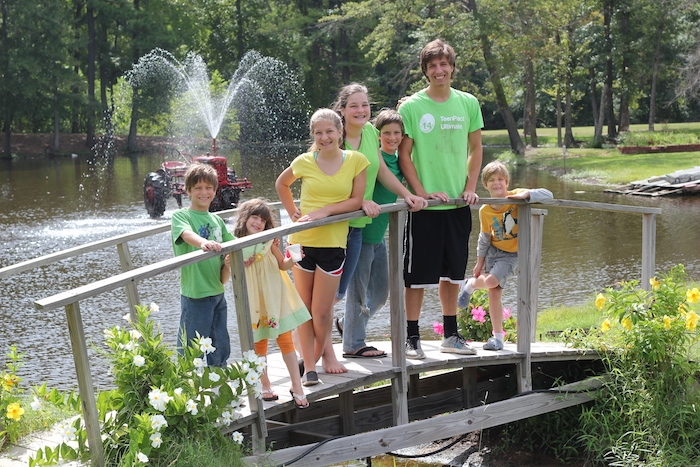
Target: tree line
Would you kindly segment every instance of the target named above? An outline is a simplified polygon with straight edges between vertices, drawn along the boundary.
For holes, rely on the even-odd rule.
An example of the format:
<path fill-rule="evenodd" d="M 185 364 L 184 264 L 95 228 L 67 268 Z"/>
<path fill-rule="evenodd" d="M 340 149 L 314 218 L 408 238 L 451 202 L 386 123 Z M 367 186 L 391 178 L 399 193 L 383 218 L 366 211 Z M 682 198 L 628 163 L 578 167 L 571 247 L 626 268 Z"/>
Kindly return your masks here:
<path fill-rule="evenodd" d="M 458 55 L 454 86 L 476 95 L 482 104 L 486 129 L 507 128 L 513 150 L 522 152 L 526 144 L 537 145 L 537 127 L 560 127 L 560 145 L 574 146 L 573 125 L 594 125 L 598 143 L 615 138 L 632 123 L 647 123 L 651 131 L 661 122 L 700 120 L 699 90 L 700 60 L 700 2 L 693 0 L 316 0 L 0 0 L 0 119 L 5 137 L 4 155 L 9 155 L 11 132 L 54 133 L 54 147 L 59 149 L 61 133 L 86 133 L 86 146 L 94 146 L 96 134 L 104 130 L 104 115 L 114 111 L 118 86 L 139 58 L 158 47 L 180 58 L 193 51 L 205 58 L 211 72 L 226 80 L 248 50 L 280 59 L 297 72 L 311 109 L 330 105 L 339 87 L 355 80 L 369 86 L 376 107 L 393 107 L 400 97 L 421 89 L 425 84 L 418 66 L 418 50 L 436 36 L 453 45 Z M 133 97 L 125 130 L 131 134 L 164 133 L 166 129 L 152 122 L 167 108 Z"/>

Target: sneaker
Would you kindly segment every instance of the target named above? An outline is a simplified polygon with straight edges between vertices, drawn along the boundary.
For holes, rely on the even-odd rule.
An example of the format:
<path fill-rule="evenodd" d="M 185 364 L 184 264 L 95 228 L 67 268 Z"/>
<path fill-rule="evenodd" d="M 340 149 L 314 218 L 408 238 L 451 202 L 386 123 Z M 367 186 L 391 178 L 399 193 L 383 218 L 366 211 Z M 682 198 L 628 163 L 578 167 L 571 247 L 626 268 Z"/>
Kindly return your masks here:
<path fill-rule="evenodd" d="M 468 344 L 463 337 L 458 334 L 443 339 L 440 346 L 440 352 L 453 353 L 467 355 L 473 355 L 477 353 L 475 349 Z"/>
<path fill-rule="evenodd" d="M 467 309 L 469 304 L 472 293 L 467 292 L 466 287 L 467 283 L 469 279 L 465 279 L 460 288 L 460 291 L 458 297 L 458 307 L 462 309 Z"/>
<path fill-rule="evenodd" d="M 484 351 L 485 350 L 495 350 L 493 351 L 501 350 L 505 347 L 504 346 L 503 342 L 499 340 L 494 337 L 490 337 L 487 341 L 483 346 Z"/>
<path fill-rule="evenodd" d="M 420 336 L 409 336 L 406 341 L 406 357 L 412 359 L 425 359 L 426 356 L 421 347 L 420 340 Z"/>

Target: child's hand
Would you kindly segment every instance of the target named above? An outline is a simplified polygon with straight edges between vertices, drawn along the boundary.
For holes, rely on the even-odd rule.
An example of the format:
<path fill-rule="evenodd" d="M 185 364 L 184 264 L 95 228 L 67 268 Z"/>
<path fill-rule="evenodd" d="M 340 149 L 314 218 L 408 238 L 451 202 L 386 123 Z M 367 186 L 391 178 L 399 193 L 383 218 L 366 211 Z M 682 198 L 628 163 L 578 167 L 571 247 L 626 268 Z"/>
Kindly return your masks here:
<path fill-rule="evenodd" d="M 445 202 L 449 201 L 449 197 L 446 192 L 434 192 L 432 193 L 428 193 L 427 195 L 427 199 L 438 199 Z"/>
<path fill-rule="evenodd" d="M 297 208 L 294 213 L 289 214 L 291 220 L 294 222 L 301 220 L 302 215 L 300 210 Z"/>
<path fill-rule="evenodd" d="M 203 242 L 202 241 L 201 248 L 203 251 L 220 251 L 221 249 L 221 245 L 217 242 L 209 240 L 207 240 Z"/>
<path fill-rule="evenodd" d="M 466 190 L 462 193 L 462 197 L 466 202 L 469 205 L 477 203 L 479 201 L 479 197 L 478 196 L 475 192 Z"/>
<path fill-rule="evenodd" d="M 405 197 L 404 199 L 410 207 L 409 211 L 414 212 L 418 211 L 428 206 L 428 202 L 422 197 L 412 194 Z"/>
<path fill-rule="evenodd" d="M 516 199 L 529 199 L 530 195 L 529 190 L 525 190 L 524 191 L 514 194 L 505 196 L 507 197 L 505 198 Z"/>
<path fill-rule="evenodd" d="M 362 209 L 368 217 L 372 218 L 376 218 L 380 213 L 380 209 L 379 205 L 375 202 L 370 200 L 363 200 L 362 205 Z"/>
<path fill-rule="evenodd" d="M 474 278 L 478 278 L 480 276 L 484 266 L 477 263 L 474 268 L 473 271 L 473 276 Z"/>
<path fill-rule="evenodd" d="M 307 222 L 322 219 L 328 217 L 329 214 L 326 208 L 328 207 L 325 207 L 312 211 L 298 219 L 299 222 Z"/>
<path fill-rule="evenodd" d="M 230 268 L 230 254 L 226 254 L 224 257 L 224 264 L 226 268 Z"/>

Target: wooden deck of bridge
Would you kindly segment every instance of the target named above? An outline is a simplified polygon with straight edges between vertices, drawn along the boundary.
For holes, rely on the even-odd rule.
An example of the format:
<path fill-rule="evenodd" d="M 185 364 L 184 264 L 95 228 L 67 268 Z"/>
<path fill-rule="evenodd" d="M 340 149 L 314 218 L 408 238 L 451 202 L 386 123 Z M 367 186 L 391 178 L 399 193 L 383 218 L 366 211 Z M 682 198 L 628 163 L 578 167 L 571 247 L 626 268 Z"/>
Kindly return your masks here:
<path fill-rule="evenodd" d="M 339 435 L 350 435 L 393 426 L 392 393 L 388 380 L 401 370 L 392 365 L 390 340 L 369 343 L 390 355 L 383 358 L 358 358 L 340 359 L 349 371 L 341 374 L 328 374 L 319 369 L 319 385 L 304 388 L 311 406 L 307 409 L 296 409 L 289 394 L 290 380 L 287 369 L 279 352 L 268 355 L 268 372 L 274 391 L 279 397 L 278 401 L 264 403 L 267 431 L 266 446 L 278 449 L 318 442 Z M 407 360 L 406 372 L 409 382 L 409 420 L 413 421 L 507 399 L 517 394 L 515 372 L 517 363 L 522 363 L 523 357 L 514 344 L 506 344 L 503 351 L 486 351 L 481 348 L 482 343 L 474 343 L 477 355 L 459 355 L 439 352 L 440 341 L 423 340 L 422 345 L 427 357 L 423 360 Z M 573 362 L 583 363 L 586 370 L 571 375 L 576 382 L 600 360 L 596 351 L 572 348 L 559 343 L 534 342 L 531 349 L 532 367 L 561 363 L 569 369 Z M 253 424 L 256 415 L 246 406 L 241 417 L 226 431 L 244 431 Z M 547 405 L 531 408 L 522 418 L 550 411 Z M 341 344 L 334 344 L 336 355 L 342 355 Z M 382 381 L 388 382 L 365 390 L 368 386 Z M 557 383 L 567 382 L 565 377 Z"/>

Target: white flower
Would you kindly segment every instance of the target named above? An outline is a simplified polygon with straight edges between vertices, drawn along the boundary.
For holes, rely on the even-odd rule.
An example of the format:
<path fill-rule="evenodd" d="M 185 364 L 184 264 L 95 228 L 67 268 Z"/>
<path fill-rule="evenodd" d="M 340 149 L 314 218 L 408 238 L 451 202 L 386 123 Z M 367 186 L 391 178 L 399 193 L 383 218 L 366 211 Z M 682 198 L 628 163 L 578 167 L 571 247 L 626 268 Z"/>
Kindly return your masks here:
<path fill-rule="evenodd" d="M 218 373 L 211 371 L 208 375 L 209 380 L 212 382 L 217 382 L 220 380 L 220 376 Z"/>
<path fill-rule="evenodd" d="M 153 302 L 149 305 L 149 310 L 150 308 L 151 312 L 156 312 L 160 311 L 160 309 L 158 305 L 154 302 Z"/>
<path fill-rule="evenodd" d="M 196 368 L 200 370 L 204 368 L 206 366 L 206 362 L 201 358 L 198 357 L 193 359 L 193 364 L 195 367 Z"/>
<path fill-rule="evenodd" d="M 158 414 L 156 415 L 151 416 L 151 426 L 153 430 L 159 431 L 163 428 L 168 426 L 168 424 L 166 420 L 163 415 Z"/>
<path fill-rule="evenodd" d="M 258 356 L 255 352 L 254 350 L 250 350 L 243 353 L 243 360 L 247 362 L 256 363 L 258 358 Z"/>
<path fill-rule="evenodd" d="M 233 399 L 229 404 L 229 405 L 232 409 L 236 409 L 240 407 L 243 403 L 244 402 L 240 399 L 236 398 L 237 399 Z"/>
<path fill-rule="evenodd" d="M 213 352 L 217 349 L 212 345 L 212 339 L 210 338 L 201 338 L 199 342 L 200 344 L 200 349 L 205 355 Z"/>
<path fill-rule="evenodd" d="M 61 433 L 63 438 L 63 441 L 67 443 L 67 442 L 75 440 L 77 436 L 76 435 L 76 429 L 71 425 L 66 425 L 61 429 Z"/>
<path fill-rule="evenodd" d="M 142 336 L 140 332 L 136 330 L 133 329 L 129 331 L 129 334 L 133 340 L 137 340 L 141 338 Z"/>
<path fill-rule="evenodd" d="M 186 410 L 189 412 L 193 415 L 197 415 L 198 414 L 198 410 L 197 405 L 195 401 L 191 399 L 189 399 L 186 403 Z"/>
<path fill-rule="evenodd" d="M 139 355 L 135 355 L 133 358 L 133 362 L 136 367 L 140 367 L 144 366 L 145 362 L 145 358 L 143 356 Z"/>
<path fill-rule="evenodd" d="M 152 447 L 157 448 L 161 447 L 162 442 L 161 433 L 157 432 L 153 433 L 150 437 Z"/>
<path fill-rule="evenodd" d="M 126 313 L 122 318 L 129 323 L 133 322 L 132 321 L 131 319 L 131 315 L 130 313 Z"/>
<path fill-rule="evenodd" d="M 243 436 L 240 432 L 236 431 L 235 430 L 232 434 L 232 436 L 233 440 L 239 444 L 242 444 L 243 440 Z"/>
<path fill-rule="evenodd" d="M 256 385 L 259 380 L 260 376 L 257 372 L 253 371 L 250 371 L 246 376 L 245 380 L 248 385 Z"/>
<path fill-rule="evenodd" d="M 177 388 L 173 391 L 174 393 L 174 394 L 179 396 L 180 395 L 182 394 L 183 390 L 182 388 Z"/>
<path fill-rule="evenodd" d="M 222 423 L 227 425 L 231 423 L 232 423 L 233 420 L 232 413 L 228 411 L 224 411 L 223 413 L 222 411 L 221 417 Z"/>
<path fill-rule="evenodd" d="M 238 379 L 236 379 L 228 382 L 228 384 L 231 388 L 231 389 L 235 391 L 240 387 L 241 383 L 242 382 Z"/>
<path fill-rule="evenodd" d="M 137 348 L 138 344 L 134 341 L 129 341 L 125 344 L 119 344 L 120 348 L 124 349 L 130 352 L 132 352 Z"/>
<path fill-rule="evenodd" d="M 105 338 L 110 338 L 110 339 L 115 337 L 113 331 L 110 329 L 104 329 L 103 332 L 103 336 L 104 334 Z"/>
<path fill-rule="evenodd" d="M 242 362 L 240 365 L 240 369 L 241 373 L 246 373 L 251 370 L 249 369 L 251 368 L 250 363 L 246 362 Z"/>
<path fill-rule="evenodd" d="M 157 410 L 163 412 L 166 408 L 166 404 L 172 400 L 172 397 L 168 396 L 167 392 L 163 392 L 159 389 L 153 389 L 149 394 L 149 403 Z"/>
<path fill-rule="evenodd" d="M 41 409 L 42 407 L 42 403 L 40 399 L 34 395 L 33 400 L 30 405 L 32 409 L 32 410 L 37 411 Z"/>
<path fill-rule="evenodd" d="M 137 460 L 142 463 L 147 463 L 149 459 L 148 458 L 146 455 L 141 452 L 140 451 L 137 455 Z"/>
<path fill-rule="evenodd" d="M 256 369 L 257 372 L 262 374 L 266 366 L 265 362 L 260 362 L 260 360 L 257 364 Z"/>

